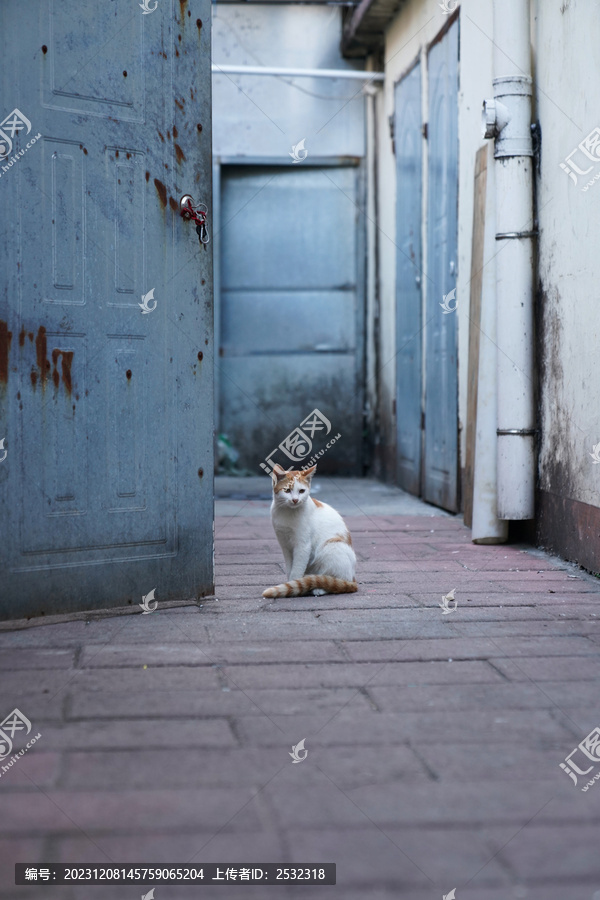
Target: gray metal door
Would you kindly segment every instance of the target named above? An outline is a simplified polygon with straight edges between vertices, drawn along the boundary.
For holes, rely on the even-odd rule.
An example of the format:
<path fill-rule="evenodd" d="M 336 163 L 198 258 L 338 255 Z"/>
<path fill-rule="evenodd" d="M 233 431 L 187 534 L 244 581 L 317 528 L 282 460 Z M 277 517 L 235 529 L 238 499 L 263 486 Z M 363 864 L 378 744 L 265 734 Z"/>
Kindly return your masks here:
<path fill-rule="evenodd" d="M 222 184 L 220 391 L 220 427 L 240 453 L 240 466 L 258 474 L 261 462 L 316 408 L 331 422 L 332 433 L 314 435 L 313 450 L 326 449 L 318 461 L 319 471 L 361 474 L 362 404 L 362 300 L 359 288 L 358 170 L 351 166 L 320 169 L 293 165 L 276 167 L 224 167 Z M 272 460 L 288 467 L 296 462 L 279 451 Z M 337 433 L 341 436 L 330 448 L 325 447 Z"/>
<path fill-rule="evenodd" d="M 421 454 L 422 364 L 422 317 L 421 300 L 422 256 L 421 250 L 422 194 L 421 65 L 417 64 L 395 87 L 394 138 L 396 161 L 396 409 L 397 435 L 397 483 L 412 494 L 420 494 Z"/>
<path fill-rule="evenodd" d="M 453 512 L 458 509 L 457 315 L 455 311 L 456 299 L 452 292 L 455 288 L 457 271 L 457 237 L 458 153 L 457 124 L 458 92 L 458 19 L 429 51 L 428 72 L 429 81 L 427 258 L 428 262 L 426 340 L 425 432 L 424 451 L 424 499 Z"/>
<path fill-rule="evenodd" d="M 2 209 L 0 340 L 0 438 L 5 439 L 6 457 L 0 464 L 3 568 L 1 618 L 136 604 L 153 589 L 156 601 L 193 597 L 212 591 L 212 378 L 212 268 L 210 251 L 200 250 L 195 230 L 179 216 L 178 197 L 187 192 L 210 205 L 211 173 L 210 82 L 210 3 L 206 0 L 151 0 L 146 14 L 137 2 L 83 3 L 78 0 L 4 0 L 0 10 L 0 32 L 3 36 L 2 134 L 4 159 L 0 159 L 0 201 Z"/>

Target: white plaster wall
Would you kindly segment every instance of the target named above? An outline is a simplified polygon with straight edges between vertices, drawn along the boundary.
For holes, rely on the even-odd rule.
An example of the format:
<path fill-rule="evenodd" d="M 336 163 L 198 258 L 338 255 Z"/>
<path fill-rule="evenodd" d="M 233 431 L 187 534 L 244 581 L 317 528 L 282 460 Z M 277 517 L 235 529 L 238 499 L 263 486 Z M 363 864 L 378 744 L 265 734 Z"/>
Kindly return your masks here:
<path fill-rule="evenodd" d="M 560 4 L 536 0 L 534 26 L 536 53 L 534 95 L 542 131 L 542 165 L 538 186 L 540 299 L 542 316 L 539 322 L 541 352 L 541 423 L 540 486 L 545 490 L 598 507 L 600 503 L 600 464 L 594 464 L 590 452 L 600 439 L 600 255 L 598 251 L 600 220 L 600 144 L 595 163 L 579 151 L 573 159 L 580 169 L 592 167 L 587 176 L 578 176 L 576 185 L 559 165 L 595 127 L 600 129 L 600 11 L 596 0 L 564 0 Z M 585 191 L 585 186 L 596 174 L 599 179 Z"/>
<path fill-rule="evenodd" d="M 385 44 L 385 80 L 379 106 L 379 189 L 381 333 L 382 421 L 385 432 L 384 440 L 394 441 L 395 423 L 392 418 L 392 405 L 395 394 L 395 198 L 395 164 L 389 132 L 388 117 L 393 113 L 395 84 L 410 67 L 419 54 L 423 54 L 423 122 L 427 122 L 427 85 L 426 48 L 448 21 L 437 0 L 409 0 L 387 30 Z M 460 7 L 460 47 L 458 132 L 459 146 L 458 259 L 457 288 L 460 456 L 463 467 L 465 455 L 470 272 L 471 258 L 474 168 L 477 149 L 485 142 L 481 136 L 481 110 L 483 99 L 492 95 L 492 0 L 464 0 Z M 426 274 L 427 144 L 424 140 L 423 181 L 423 263 Z M 428 280 L 425 276 L 423 295 L 424 304 Z"/>
<path fill-rule="evenodd" d="M 231 156 L 267 157 L 287 160 L 290 148 L 304 138 L 307 152 L 315 156 L 364 156 L 364 97 L 361 80 L 214 74 L 213 79 L 213 152 L 216 157 Z M 213 9 L 213 63 L 313 68 L 363 69 L 363 61 L 346 61 L 340 54 L 341 24 L 341 8 L 293 5 L 217 4 Z"/>

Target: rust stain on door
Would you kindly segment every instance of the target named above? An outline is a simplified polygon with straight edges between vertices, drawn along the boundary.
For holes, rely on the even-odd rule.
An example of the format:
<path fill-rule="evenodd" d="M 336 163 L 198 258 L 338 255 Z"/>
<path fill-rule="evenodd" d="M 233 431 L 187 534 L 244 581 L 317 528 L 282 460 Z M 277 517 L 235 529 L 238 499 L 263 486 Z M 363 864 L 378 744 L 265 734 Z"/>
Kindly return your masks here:
<path fill-rule="evenodd" d="M 71 368 L 74 351 L 66 351 L 58 349 L 53 349 L 52 353 L 53 371 L 52 376 L 55 387 L 59 387 L 60 378 L 57 366 L 58 358 L 62 356 L 61 365 L 63 382 L 67 392 L 70 396 L 72 388 L 72 383 Z"/>
<path fill-rule="evenodd" d="M 154 180 L 154 184 L 160 199 L 163 209 L 166 208 L 167 200 L 167 193 L 165 185 L 159 180 L 156 177 Z"/>
<path fill-rule="evenodd" d="M 4 321 L 0 321 L 0 383 L 6 384 L 8 379 L 9 359 L 10 348 L 12 339 L 12 332 L 8 330 L 7 323 Z"/>
<path fill-rule="evenodd" d="M 41 381 L 44 388 L 47 376 L 51 364 L 47 358 L 47 346 L 46 329 L 44 326 L 40 326 L 35 340 L 36 350 L 36 357 L 37 365 L 40 370 Z"/>

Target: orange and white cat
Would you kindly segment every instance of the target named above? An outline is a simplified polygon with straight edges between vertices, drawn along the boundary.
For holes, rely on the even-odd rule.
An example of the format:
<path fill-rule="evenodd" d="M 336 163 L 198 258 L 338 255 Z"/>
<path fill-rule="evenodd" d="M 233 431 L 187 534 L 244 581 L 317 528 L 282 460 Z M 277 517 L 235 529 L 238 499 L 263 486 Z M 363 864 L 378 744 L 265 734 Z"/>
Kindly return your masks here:
<path fill-rule="evenodd" d="M 271 475 L 273 483 L 273 500 L 271 508 L 272 523 L 285 560 L 287 582 L 269 588 L 263 592 L 263 598 L 270 598 L 357 592 L 355 576 L 356 559 L 350 534 L 342 518 L 334 508 L 311 497 L 309 492 L 316 465 L 304 471 L 286 471 L 276 464 Z"/>

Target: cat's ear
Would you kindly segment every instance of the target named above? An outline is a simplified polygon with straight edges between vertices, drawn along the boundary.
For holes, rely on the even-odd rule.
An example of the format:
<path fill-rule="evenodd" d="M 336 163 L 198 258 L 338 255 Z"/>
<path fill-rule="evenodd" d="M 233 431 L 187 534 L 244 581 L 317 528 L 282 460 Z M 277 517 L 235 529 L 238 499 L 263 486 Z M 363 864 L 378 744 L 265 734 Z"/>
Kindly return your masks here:
<path fill-rule="evenodd" d="M 286 477 L 286 471 L 279 464 L 275 464 L 273 469 L 272 476 L 273 484 L 275 485 L 284 478 Z"/>
<path fill-rule="evenodd" d="M 317 466 L 313 464 L 313 466 L 307 469 L 303 472 L 303 477 L 310 482 L 312 478 L 316 471 Z"/>

